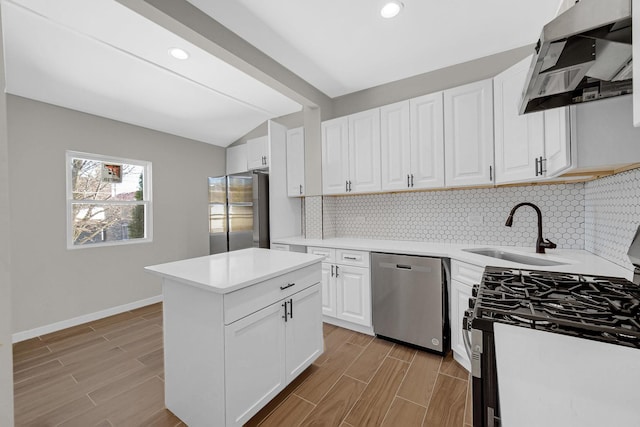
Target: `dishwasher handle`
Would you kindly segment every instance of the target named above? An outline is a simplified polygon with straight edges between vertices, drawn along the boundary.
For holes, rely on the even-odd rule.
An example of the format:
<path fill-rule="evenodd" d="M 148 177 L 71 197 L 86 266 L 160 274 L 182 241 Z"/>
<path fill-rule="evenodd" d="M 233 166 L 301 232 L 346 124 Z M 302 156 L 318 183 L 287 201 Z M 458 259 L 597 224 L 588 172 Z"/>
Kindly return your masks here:
<path fill-rule="evenodd" d="M 400 264 L 396 264 L 396 268 L 398 269 L 411 270 L 412 268 L 412 266 L 410 265 Z"/>

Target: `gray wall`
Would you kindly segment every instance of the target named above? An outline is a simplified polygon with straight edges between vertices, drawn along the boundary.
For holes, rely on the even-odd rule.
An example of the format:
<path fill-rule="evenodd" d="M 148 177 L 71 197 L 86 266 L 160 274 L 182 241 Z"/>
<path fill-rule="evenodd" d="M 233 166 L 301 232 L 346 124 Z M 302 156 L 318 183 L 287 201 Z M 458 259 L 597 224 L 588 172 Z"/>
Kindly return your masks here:
<path fill-rule="evenodd" d="M 13 332 L 19 332 L 151 297 L 161 294 L 160 279 L 143 271 L 143 266 L 208 254 L 207 193 L 206 177 L 225 173 L 224 149 L 206 144 L 10 95 L 8 102 L 11 216 L 11 242 L 13 298 Z M 65 149 L 142 160 L 152 161 L 153 242 L 140 244 L 73 250 L 66 249 Z"/>
<path fill-rule="evenodd" d="M 12 285 L 10 271 L 10 235 L 9 188 L 8 180 L 9 174 L 7 124 L 7 97 L 3 90 L 0 94 L 0 426 L 13 426 L 13 374 L 11 336 L 12 331 L 11 320 L 12 313 L 11 294 Z M 0 64 L 4 64 L 2 23 L 0 11 Z M 5 88 L 4 67 L 0 67 L 0 87 Z"/>
<path fill-rule="evenodd" d="M 529 45 L 474 60 L 386 84 L 345 95 L 333 99 L 333 117 L 339 117 L 404 100 L 477 81 L 493 77 L 534 52 L 533 45 Z"/>

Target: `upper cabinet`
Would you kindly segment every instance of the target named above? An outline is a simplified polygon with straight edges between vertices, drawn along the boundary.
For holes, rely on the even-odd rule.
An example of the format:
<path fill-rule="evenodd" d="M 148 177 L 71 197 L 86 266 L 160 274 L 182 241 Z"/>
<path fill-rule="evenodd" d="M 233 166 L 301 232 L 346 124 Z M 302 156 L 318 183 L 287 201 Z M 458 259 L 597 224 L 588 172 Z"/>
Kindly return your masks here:
<path fill-rule="evenodd" d="M 493 184 L 494 171 L 493 166 L 493 99 L 492 80 L 488 79 L 444 91 L 444 128 L 445 150 L 445 183 L 447 187 L 455 187 L 485 185 Z"/>
<path fill-rule="evenodd" d="M 226 174 L 244 173 L 248 170 L 247 159 L 247 147 L 246 143 L 241 145 L 234 146 L 226 148 Z"/>
<path fill-rule="evenodd" d="M 322 160 L 323 194 L 338 194 L 371 192 L 380 191 L 380 109 L 375 109 L 328 121 L 322 123 Z"/>
<path fill-rule="evenodd" d="M 496 184 L 534 181 L 557 175 L 571 166 L 569 130 L 569 113 L 566 107 L 521 115 L 519 113 L 519 106 L 522 96 L 522 92 L 531 61 L 530 56 L 495 77 L 494 82 L 495 176 Z"/>
<path fill-rule="evenodd" d="M 269 153 L 269 143 L 268 136 L 265 136 L 247 140 L 247 161 L 249 170 L 262 169 L 268 168 L 270 164 Z"/>
<path fill-rule="evenodd" d="M 435 188 L 444 186 L 444 145 L 443 122 L 443 97 L 442 92 L 436 93 L 381 107 L 381 145 L 382 155 L 381 168 L 382 190 L 398 190 Z"/>
<path fill-rule="evenodd" d="M 502 183 L 524 181 L 534 179 L 541 175 L 540 160 L 544 154 L 544 120 L 543 113 L 531 113 L 523 115 L 519 115 L 519 106 L 531 58 L 529 57 L 498 75 L 494 79 L 494 95 L 495 167 L 496 183 Z"/>
<path fill-rule="evenodd" d="M 305 195 L 305 188 L 304 184 L 305 176 L 304 157 L 305 153 L 304 148 L 304 127 L 287 130 L 286 141 L 286 154 L 287 176 L 287 193 L 289 197 L 300 197 Z"/>

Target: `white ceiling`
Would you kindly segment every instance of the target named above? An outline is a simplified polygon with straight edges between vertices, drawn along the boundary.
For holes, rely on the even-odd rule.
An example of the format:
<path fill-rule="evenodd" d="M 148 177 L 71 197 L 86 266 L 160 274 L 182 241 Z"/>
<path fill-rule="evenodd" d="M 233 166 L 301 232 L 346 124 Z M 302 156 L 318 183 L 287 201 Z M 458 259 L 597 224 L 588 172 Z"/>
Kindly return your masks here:
<path fill-rule="evenodd" d="M 113 0 L 0 0 L 2 6 L 7 92 L 29 98 L 225 147 L 268 119 L 299 111 L 302 106 L 278 92 Z M 332 98 L 342 95 L 536 42 L 544 24 L 554 16 L 562 0 L 403 0 L 405 8 L 397 18 L 385 21 L 378 15 L 382 0 L 233 0 L 187 0 Z M 167 54 L 168 48 L 178 46 L 191 54 L 188 61 L 177 61 Z"/>
<path fill-rule="evenodd" d="M 316 1 L 284 0 L 188 0 L 188 1 L 328 95 L 334 97 L 486 56 L 536 42 L 544 25 L 556 15 L 562 0 L 403 0 L 405 6 L 400 15 L 390 20 L 381 19 L 379 12 L 384 0 L 321 0 Z"/>
<path fill-rule="evenodd" d="M 301 106 L 260 82 L 112 0 L 2 0 L 2 15 L 5 51 L 6 89 L 9 93 L 221 146 L 227 146 L 266 120 L 300 110 Z M 169 47 L 181 47 L 192 55 L 187 61 L 179 61 L 167 55 Z"/>

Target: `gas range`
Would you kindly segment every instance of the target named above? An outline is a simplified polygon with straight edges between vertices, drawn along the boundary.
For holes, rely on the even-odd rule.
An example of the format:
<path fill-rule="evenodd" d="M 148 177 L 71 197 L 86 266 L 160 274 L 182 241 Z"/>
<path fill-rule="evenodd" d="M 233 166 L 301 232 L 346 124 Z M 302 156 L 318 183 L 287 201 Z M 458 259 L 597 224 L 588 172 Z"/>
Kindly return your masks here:
<path fill-rule="evenodd" d="M 543 271 L 493 267 L 486 267 L 481 284 L 473 286 L 469 307 L 463 320 L 463 337 L 471 361 L 474 417 L 473 422 L 474 427 L 497 427 L 501 425 L 501 412 L 498 385 L 496 344 L 498 324 L 530 329 L 620 346 L 621 351 L 633 351 L 632 359 L 637 361 L 636 350 L 640 349 L 640 286 L 622 278 Z M 528 364 L 527 370 L 539 369 L 544 370 L 547 366 L 532 367 Z M 569 348 L 570 344 L 563 341 L 562 348 Z M 541 344 L 535 343 L 532 348 L 540 348 Z"/>
<path fill-rule="evenodd" d="M 494 322 L 504 323 L 632 347 L 640 348 L 640 286 L 621 278 L 553 272 L 492 267 L 486 267 L 481 285 L 474 288 L 473 295 L 477 298 L 471 302 L 473 313 L 472 328 L 492 332 Z"/>

